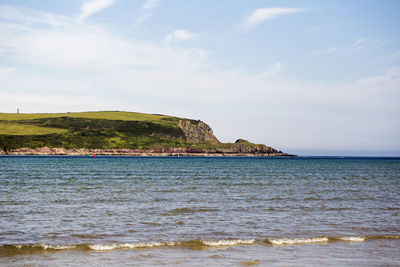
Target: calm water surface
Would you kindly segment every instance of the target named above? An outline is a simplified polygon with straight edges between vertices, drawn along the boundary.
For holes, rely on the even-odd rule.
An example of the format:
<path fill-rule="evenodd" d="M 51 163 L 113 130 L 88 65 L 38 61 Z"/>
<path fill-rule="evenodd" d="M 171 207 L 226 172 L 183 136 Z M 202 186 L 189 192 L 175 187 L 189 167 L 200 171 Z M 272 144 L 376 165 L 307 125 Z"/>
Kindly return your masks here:
<path fill-rule="evenodd" d="M 0 157 L 0 265 L 11 266 L 31 265 L 36 266 L 128 265 L 133 266 L 224 266 L 257 265 L 262 266 L 323 265 L 352 265 L 357 266 L 400 265 L 400 158 L 189 158 L 96 157 Z"/>

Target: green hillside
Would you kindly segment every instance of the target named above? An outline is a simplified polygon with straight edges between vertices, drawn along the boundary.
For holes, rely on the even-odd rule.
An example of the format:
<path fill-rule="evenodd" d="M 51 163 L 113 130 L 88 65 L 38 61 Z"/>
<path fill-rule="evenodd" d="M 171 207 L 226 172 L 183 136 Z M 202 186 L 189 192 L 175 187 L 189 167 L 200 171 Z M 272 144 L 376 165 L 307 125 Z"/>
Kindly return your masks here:
<path fill-rule="evenodd" d="M 54 113 L 20 114 L 0 113 L 0 149 L 4 151 L 22 148 L 39 148 L 43 147 L 72 149 L 73 148 L 102 149 L 139 149 L 146 150 L 153 149 L 160 150 L 164 149 L 183 148 L 193 151 L 206 151 L 226 153 L 274 153 L 279 152 L 264 145 L 256 145 L 240 139 L 235 143 L 220 143 L 214 135 L 211 128 L 206 124 L 200 121 L 156 114 L 147 114 L 130 112 L 108 111 L 98 112 Z"/>
<path fill-rule="evenodd" d="M 179 119 L 179 118 L 157 114 L 150 114 L 131 112 L 109 111 L 99 111 L 95 112 L 79 112 L 57 113 L 33 113 L 27 114 L 5 113 L 0 113 L 0 121 L 7 120 L 27 120 L 47 118 L 67 117 L 76 118 L 101 119 L 112 120 L 138 121 L 145 121 L 160 122 L 164 119 L 171 120 L 169 119 L 175 120 Z"/>
<path fill-rule="evenodd" d="M 67 130 L 58 128 L 44 127 L 36 126 L 27 124 L 23 124 L 11 122 L 1 122 L 0 120 L 0 135 L 42 135 L 58 133 L 63 133 L 67 132 Z"/>
<path fill-rule="evenodd" d="M 25 147 L 34 148 L 47 146 L 48 147 L 81 148 L 127 148 L 131 149 L 146 148 L 151 148 L 157 146 L 170 147 L 174 146 L 181 147 L 187 145 L 184 132 L 178 126 L 179 118 L 168 116 L 127 112 L 118 112 L 107 111 L 103 112 L 56 113 L 24 114 L 18 114 L 0 113 L 0 147 L 3 149 L 11 149 Z"/>

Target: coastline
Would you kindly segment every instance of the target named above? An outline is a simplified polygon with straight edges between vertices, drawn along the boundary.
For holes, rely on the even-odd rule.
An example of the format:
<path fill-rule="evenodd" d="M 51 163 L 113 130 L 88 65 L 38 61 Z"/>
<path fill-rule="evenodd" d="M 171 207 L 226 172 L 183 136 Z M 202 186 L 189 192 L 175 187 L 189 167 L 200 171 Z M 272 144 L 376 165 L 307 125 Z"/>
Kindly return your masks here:
<path fill-rule="evenodd" d="M 68 148 L 53 148 L 44 147 L 40 148 L 28 148 L 10 149 L 6 151 L 0 149 L 0 155 L 60 155 L 83 156 L 99 155 L 102 156 L 146 156 L 150 157 L 171 156 L 175 156 L 212 157 L 220 156 L 247 157 L 297 157 L 295 155 L 284 153 L 264 153 L 256 152 L 252 153 L 246 152 L 230 152 L 218 150 L 198 150 L 186 148 L 169 148 L 145 150 L 139 149 L 98 149 L 76 148 L 66 149 Z"/>

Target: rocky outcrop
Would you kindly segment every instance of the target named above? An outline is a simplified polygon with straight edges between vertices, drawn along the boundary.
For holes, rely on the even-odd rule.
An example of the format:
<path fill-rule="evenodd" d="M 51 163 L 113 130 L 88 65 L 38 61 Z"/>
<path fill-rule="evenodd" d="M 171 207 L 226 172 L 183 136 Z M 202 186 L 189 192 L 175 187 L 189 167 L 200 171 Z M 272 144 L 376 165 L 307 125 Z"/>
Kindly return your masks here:
<path fill-rule="evenodd" d="M 141 149 L 97 149 L 75 148 L 70 149 L 64 148 L 53 148 L 43 147 L 41 148 L 26 148 L 12 149 L 5 151 L 0 149 L 0 155 L 72 155 L 70 156 L 79 155 L 96 155 L 119 156 L 260 156 L 264 157 L 283 156 L 294 156 L 289 154 L 283 153 L 278 151 L 274 152 L 270 152 L 269 150 L 257 149 L 242 151 L 231 149 L 204 149 L 182 148 L 170 148 L 148 149 L 147 150 Z"/>
<path fill-rule="evenodd" d="M 178 125 L 183 131 L 186 137 L 187 141 L 193 142 L 196 143 L 204 143 L 208 142 L 215 143 L 219 143 L 218 139 L 214 136 L 212 128 L 203 122 L 199 120 L 200 121 L 186 120 L 179 120 Z"/>
<path fill-rule="evenodd" d="M 124 148 L 120 149 L 105 149 L 73 148 L 56 148 L 42 147 L 40 148 L 24 148 L 12 149 L 5 151 L 0 149 L 0 155 L 54 155 L 66 155 L 73 156 L 84 155 L 89 156 L 93 155 L 116 156 L 203 156 L 201 157 L 208 156 L 212 157 L 219 156 L 237 156 L 248 157 L 252 156 L 261 157 L 280 157 L 295 156 L 288 154 L 278 151 L 274 152 L 262 152 L 265 150 L 259 149 L 249 150 L 245 152 L 243 151 L 237 151 L 234 149 L 208 149 L 178 148 L 143 149 L 128 149 Z"/>
<path fill-rule="evenodd" d="M 282 153 L 282 152 L 272 148 L 263 144 L 254 144 L 244 139 L 237 139 L 234 144 L 232 144 L 231 148 L 225 150 L 224 152 L 228 152 L 228 151 L 232 152 L 245 153 L 255 153 L 259 154 L 260 153 L 267 154 Z"/>

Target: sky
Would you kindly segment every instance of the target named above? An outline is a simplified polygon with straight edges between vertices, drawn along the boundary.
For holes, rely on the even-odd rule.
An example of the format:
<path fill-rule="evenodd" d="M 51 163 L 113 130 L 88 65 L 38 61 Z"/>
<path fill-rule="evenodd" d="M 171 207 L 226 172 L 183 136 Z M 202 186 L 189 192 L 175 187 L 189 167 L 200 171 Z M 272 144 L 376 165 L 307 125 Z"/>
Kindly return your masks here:
<path fill-rule="evenodd" d="M 400 1 L 380 0 L 293 1 L 231 0 L 206 1 L 200 0 L 72 0 L 58 1 L 0 0 L 0 112 L 15 112 L 19 107 L 22 113 L 115 110 L 163 114 L 202 120 L 211 126 L 220 142 L 233 142 L 240 137 L 256 143 L 263 143 L 285 152 L 308 155 L 400 156 L 400 16 Z"/>

